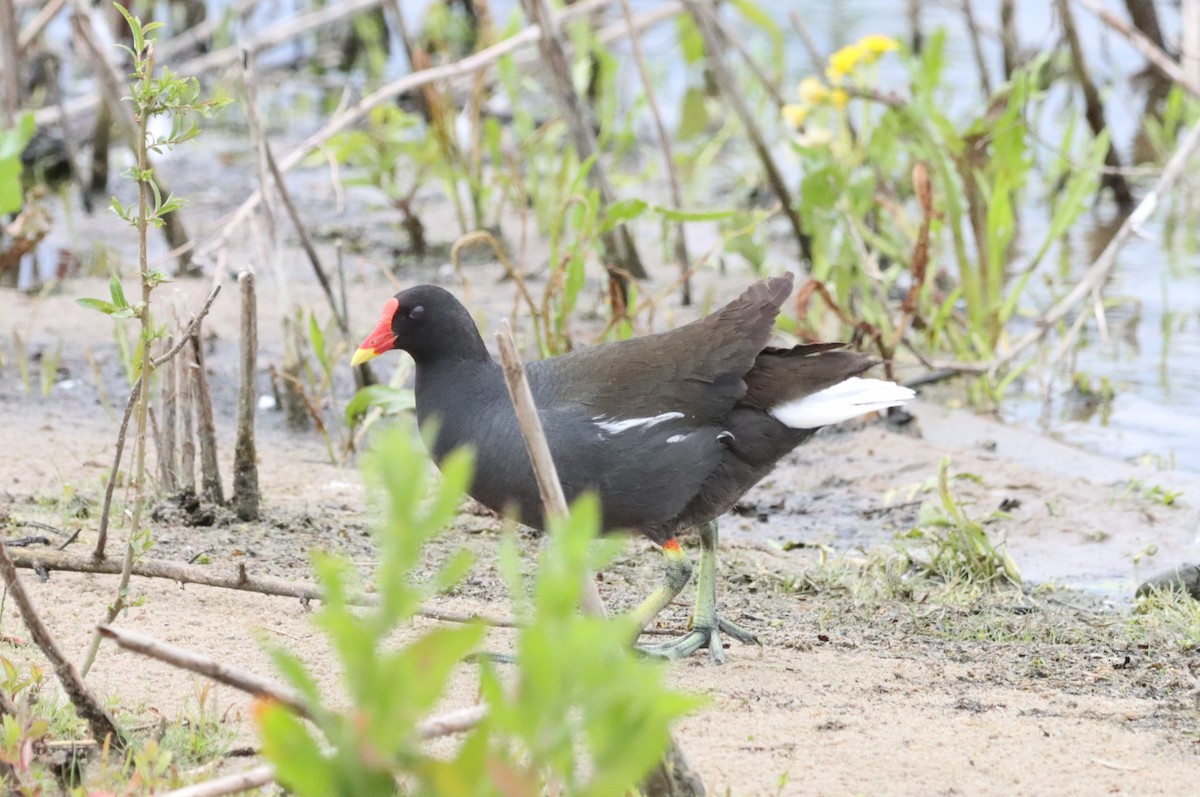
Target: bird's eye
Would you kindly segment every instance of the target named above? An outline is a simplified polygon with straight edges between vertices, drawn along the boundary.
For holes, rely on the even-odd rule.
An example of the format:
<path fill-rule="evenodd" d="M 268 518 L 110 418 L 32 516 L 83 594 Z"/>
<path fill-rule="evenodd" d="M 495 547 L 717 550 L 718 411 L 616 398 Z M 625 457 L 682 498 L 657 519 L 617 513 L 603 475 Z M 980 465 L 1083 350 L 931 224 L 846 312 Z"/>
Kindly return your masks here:
<path fill-rule="evenodd" d="M 425 311 L 423 306 L 419 305 L 414 307 L 410 310 L 408 314 L 410 319 L 417 319 L 423 316 Z"/>

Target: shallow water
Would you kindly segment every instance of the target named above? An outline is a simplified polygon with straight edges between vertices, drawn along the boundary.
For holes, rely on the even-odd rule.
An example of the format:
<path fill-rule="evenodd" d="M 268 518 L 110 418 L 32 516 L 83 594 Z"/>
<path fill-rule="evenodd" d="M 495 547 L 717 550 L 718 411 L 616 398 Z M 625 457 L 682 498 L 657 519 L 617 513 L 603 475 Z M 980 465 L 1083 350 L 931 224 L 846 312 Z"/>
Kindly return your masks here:
<path fill-rule="evenodd" d="M 1163 206 L 1139 236 L 1126 243 L 1104 295 L 1124 300 L 1108 312 L 1109 337 L 1102 340 L 1094 323 L 1089 324 L 1074 351 L 1048 390 L 1033 377 L 1012 390 L 1001 412 L 1007 419 L 1103 454 L 1129 460 L 1149 458 L 1161 467 L 1200 472 L 1200 256 L 1164 241 Z M 901 0 L 844 0 L 836 3 L 759 0 L 783 28 L 788 42 L 788 70 L 796 81 L 812 72 L 812 64 L 786 19 L 789 11 L 800 9 L 821 51 L 827 53 L 868 33 L 884 33 L 905 41 L 911 33 Z M 1144 67 L 1143 59 L 1119 38 L 1111 35 L 1085 10 L 1075 8 L 1076 23 L 1095 79 L 1105 91 L 1108 126 L 1125 162 L 1141 122 L 1143 95 L 1126 80 Z M 981 106 L 979 76 L 961 12 L 951 3 L 925 2 L 921 19 L 926 36 L 941 26 L 948 30 L 947 71 L 956 112 L 964 118 Z M 1108 200 L 1102 200 L 1071 230 L 1064 258 L 1046 257 L 1044 269 L 1067 268 L 1052 295 L 1060 295 L 1093 261 L 1119 221 Z M 1020 3 L 1017 24 L 1022 49 L 1039 52 L 1055 44 L 1062 33 L 1050 3 Z M 1072 371 L 1084 374 L 1095 385 L 1105 378 L 1117 391 L 1112 405 L 1084 417 L 1067 396 Z M 1028 192 L 1032 205 L 1022 213 L 1021 241 L 1032 247 L 1040 243 L 1049 220 L 1042 189 L 1035 187 Z M 652 65 L 683 63 L 677 56 L 672 25 L 660 25 L 645 38 L 643 46 Z M 994 36 L 983 35 L 984 50 L 993 87 L 1001 83 L 1001 52 Z M 976 19 L 986 32 L 999 26 L 999 2 L 974 0 Z M 671 115 L 670 98 L 679 96 L 687 76 L 677 67 L 665 75 L 665 113 Z M 1055 143 L 1062 137 L 1059 121 L 1044 113 L 1039 138 Z M 1177 9 L 1160 3 L 1158 10 L 1164 31 L 1178 30 Z M 1059 83 L 1049 98 L 1053 108 L 1071 102 L 1072 87 Z M 1046 306 L 1048 294 L 1033 282 L 1028 306 Z M 492 0 L 498 20 L 518 4 L 506 0 Z M 630 0 L 635 11 L 656 7 L 656 0 Z M 415 25 L 423 2 L 406 4 Z M 1043 148 L 1038 157 L 1051 158 L 1055 153 Z M 746 28 L 752 43 L 757 32 Z M 1149 187 L 1143 180 L 1138 197 Z"/>
<path fill-rule="evenodd" d="M 1143 229 L 1148 238 L 1135 238 L 1126 244 L 1105 295 L 1126 300 L 1108 312 L 1109 338 L 1102 340 L 1094 323 L 1088 325 L 1069 366 L 1095 383 L 1107 378 L 1117 392 L 1110 408 L 1081 416 L 1066 396 L 1070 376 L 1060 373 L 1048 390 L 1033 377 L 1017 387 L 1001 410 L 1008 419 L 1101 453 L 1129 460 L 1148 457 L 1161 466 L 1200 473 L 1200 302 L 1200 256 L 1164 245 L 1163 208 Z M 870 32 L 908 39 L 909 25 L 902 0 L 842 0 L 836 3 L 758 0 L 782 26 L 788 45 L 788 71 L 795 82 L 813 71 L 809 59 L 787 21 L 788 11 L 800 9 L 821 51 L 827 53 Z M 1076 8 L 1076 20 L 1095 77 L 1106 89 L 1108 123 L 1125 160 L 1139 124 L 1142 98 L 1126 79 L 1143 68 L 1141 56 L 1106 31 L 1085 11 Z M 964 117 L 979 107 L 979 79 L 961 13 L 953 3 L 924 2 L 923 27 L 926 35 L 943 25 L 949 31 L 947 79 L 961 90 L 950 92 L 957 113 Z M 1046 269 L 1066 268 L 1053 293 L 1089 266 L 1113 228 L 1115 210 L 1103 200 L 1071 231 L 1064 258 L 1046 257 Z M 654 70 L 664 76 L 660 94 L 668 116 L 688 77 L 676 50 L 674 25 L 660 24 L 644 36 L 643 45 Z M 1026 50 L 1042 50 L 1056 42 L 1061 32 L 1049 3 L 1019 3 L 1019 39 Z M 1022 213 L 1022 239 L 1030 246 L 1039 241 L 1048 219 L 1036 187 L 1028 193 L 1034 204 Z M 240 30 L 243 36 L 267 27 L 301 2 L 264 2 Z M 998 26 L 998 0 L 974 0 L 975 14 L 985 31 Z M 993 84 L 999 85 L 1001 55 L 993 35 L 982 38 Z M 287 44 L 263 56 L 270 63 L 301 56 L 307 45 Z M 400 4 L 414 29 L 428 0 L 402 0 Z M 1177 10 L 1170 4 L 1157 4 L 1165 31 L 1178 30 Z M 517 4 L 514 0 L 492 0 L 493 14 L 502 25 Z M 1053 143 L 1060 139 L 1055 120 L 1045 113 L 1040 138 Z M 1050 99 L 1059 106 L 1070 101 L 1069 88 L 1060 81 Z M 1035 285 L 1027 306 L 1045 306 L 1048 294 Z M 658 6 L 657 0 L 630 0 L 635 12 Z M 408 70 L 399 54 L 389 68 L 389 77 Z M 228 7 L 230 0 L 212 0 L 213 9 Z M 758 31 L 745 30 L 753 47 Z"/>

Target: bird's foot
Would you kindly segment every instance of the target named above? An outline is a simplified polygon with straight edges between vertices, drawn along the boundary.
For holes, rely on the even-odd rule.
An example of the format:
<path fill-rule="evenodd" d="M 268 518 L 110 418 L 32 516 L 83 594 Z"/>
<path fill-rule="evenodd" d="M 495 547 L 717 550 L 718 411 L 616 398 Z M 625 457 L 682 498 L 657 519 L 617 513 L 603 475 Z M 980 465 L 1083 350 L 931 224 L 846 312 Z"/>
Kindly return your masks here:
<path fill-rule="evenodd" d="M 712 617 L 705 618 L 705 622 L 694 622 L 689 633 L 672 641 L 641 646 L 636 648 L 647 655 L 674 660 L 684 658 L 702 648 L 707 647 L 714 664 L 724 664 L 725 657 L 721 634 L 726 634 L 744 644 L 761 644 L 756 636 L 733 623 L 721 618 L 714 613 Z"/>

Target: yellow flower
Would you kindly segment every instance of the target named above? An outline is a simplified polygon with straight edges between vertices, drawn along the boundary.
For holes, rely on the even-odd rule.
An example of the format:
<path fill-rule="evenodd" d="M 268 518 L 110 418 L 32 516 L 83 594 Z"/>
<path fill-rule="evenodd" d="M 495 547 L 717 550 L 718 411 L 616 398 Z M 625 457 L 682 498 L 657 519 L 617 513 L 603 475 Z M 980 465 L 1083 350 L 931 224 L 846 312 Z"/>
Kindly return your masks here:
<path fill-rule="evenodd" d="M 839 82 L 841 78 L 853 72 L 860 60 L 869 54 L 858 43 L 852 45 L 848 45 L 840 49 L 830 57 L 827 75 L 831 81 Z"/>
<path fill-rule="evenodd" d="M 836 83 L 851 73 L 862 63 L 873 64 L 885 53 L 898 50 L 900 45 L 893 38 L 880 34 L 871 34 L 864 37 L 854 44 L 843 47 L 831 56 L 826 73 L 830 80 Z"/>
<path fill-rule="evenodd" d="M 806 148 L 815 148 L 825 146 L 832 142 L 833 138 L 832 132 L 825 128 L 811 127 L 803 133 L 797 136 L 793 140 L 798 146 Z"/>
<path fill-rule="evenodd" d="M 893 39 L 887 36 L 879 34 L 871 34 L 861 39 L 857 44 L 868 52 L 878 56 L 888 52 L 899 50 L 899 44 Z"/>
<path fill-rule="evenodd" d="M 829 90 L 818 78 L 809 76 L 802 80 L 798 89 L 798 93 L 802 103 L 809 106 L 814 106 L 819 105 L 826 101 L 829 97 Z"/>
<path fill-rule="evenodd" d="M 846 91 L 840 88 L 835 88 L 830 93 L 830 102 L 836 107 L 840 109 L 844 109 L 848 102 L 849 96 Z"/>
<path fill-rule="evenodd" d="M 799 129 L 803 126 L 809 112 L 809 108 L 804 105 L 792 104 L 784 105 L 781 111 L 782 115 L 785 121 L 794 128 Z"/>

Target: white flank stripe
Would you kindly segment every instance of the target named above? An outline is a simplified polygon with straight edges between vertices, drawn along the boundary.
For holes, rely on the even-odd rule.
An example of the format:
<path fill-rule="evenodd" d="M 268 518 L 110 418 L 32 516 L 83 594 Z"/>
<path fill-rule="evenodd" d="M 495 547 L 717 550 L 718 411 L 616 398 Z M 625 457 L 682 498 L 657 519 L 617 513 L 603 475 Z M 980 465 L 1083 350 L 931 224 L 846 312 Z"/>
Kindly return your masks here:
<path fill-rule="evenodd" d="M 775 406 L 769 410 L 770 414 L 789 427 L 799 429 L 809 429 L 835 423 L 862 415 L 902 404 L 915 396 L 914 391 L 890 381 L 852 377 L 835 385 L 800 399 Z"/>
<path fill-rule="evenodd" d="M 617 420 L 607 420 L 605 416 L 598 416 L 592 419 L 599 428 L 611 434 L 617 434 L 638 427 L 650 428 L 666 421 L 684 417 L 682 412 L 667 412 L 651 417 Z"/>

